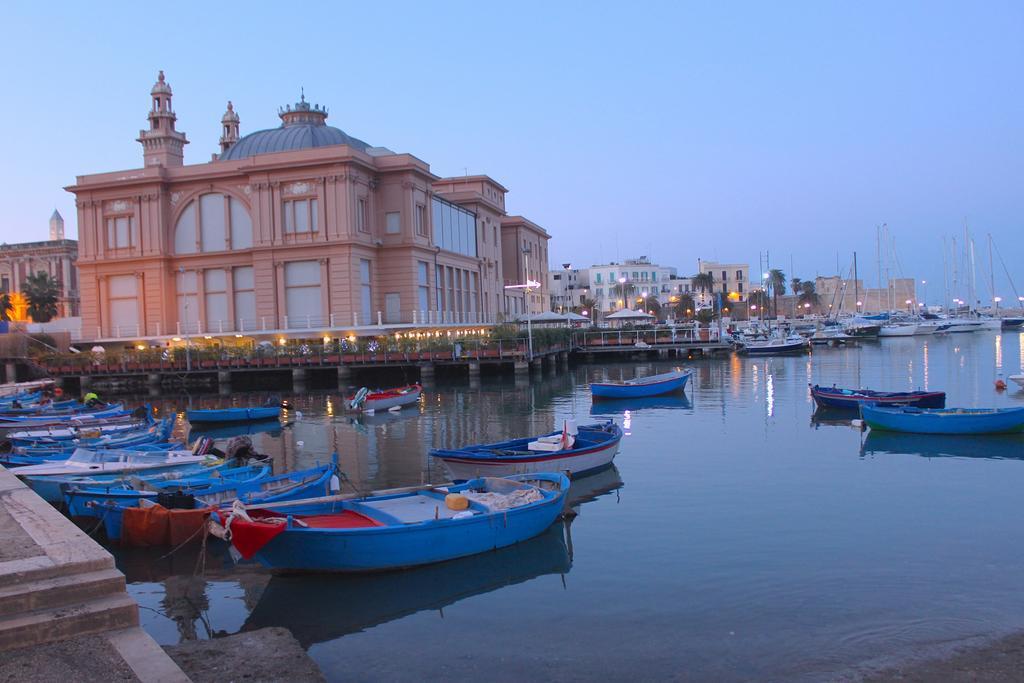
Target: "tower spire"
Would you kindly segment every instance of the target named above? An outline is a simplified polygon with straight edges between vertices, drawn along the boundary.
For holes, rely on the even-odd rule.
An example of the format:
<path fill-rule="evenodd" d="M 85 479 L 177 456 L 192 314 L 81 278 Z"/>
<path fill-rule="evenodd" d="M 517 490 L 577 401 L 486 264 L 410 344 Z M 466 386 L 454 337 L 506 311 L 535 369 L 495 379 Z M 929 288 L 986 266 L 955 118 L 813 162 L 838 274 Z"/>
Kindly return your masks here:
<path fill-rule="evenodd" d="M 145 166 L 161 165 L 167 167 L 183 165 L 183 146 L 189 142 L 184 133 L 175 130 L 176 116 L 172 108 L 172 89 L 165 79 L 162 69 L 158 74 L 157 81 L 151 90 L 152 105 L 147 117 L 151 127 L 147 130 L 141 130 L 138 140 L 143 146 Z"/>
<path fill-rule="evenodd" d="M 49 220 L 50 241 L 63 240 L 64 238 L 64 221 L 59 212 L 55 209 Z"/>
<path fill-rule="evenodd" d="M 225 153 L 239 140 L 239 128 L 240 120 L 238 115 L 234 110 L 232 102 L 229 100 L 227 104 L 227 109 L 221 120 L 222 126 L 222 134 L 220 141 L 221 154 Z"/>

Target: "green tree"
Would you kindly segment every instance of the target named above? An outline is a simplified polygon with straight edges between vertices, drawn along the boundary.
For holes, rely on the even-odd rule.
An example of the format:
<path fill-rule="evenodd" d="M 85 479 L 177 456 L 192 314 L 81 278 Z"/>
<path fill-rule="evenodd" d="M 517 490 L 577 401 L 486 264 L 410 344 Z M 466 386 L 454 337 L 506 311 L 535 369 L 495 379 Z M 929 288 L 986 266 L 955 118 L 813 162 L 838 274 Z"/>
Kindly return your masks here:
<path fill-rule="evenodd" d="M 696 303 L 693 296 L 689 293 L 685 293 L 680 295 L 674 305 L 674 313 L 675 317 L 683 319 L 689 319 L 693 314 L 696 307 Z"/>
<path fill-rule="evenodd" d="M 715 281 L 714 275 L 709 272 L 702 272 L 692 277 L 692 284 L 694 288 L 701 292 L 702 297 L 708 293 L 713 292 Z"/>
<path fill-rule="evenodd" d="M 778 316 L 778 295 L 786 295 L 786 278 L 784 272 L 779 269 L 772 269 L 769 271 L 768 282 L 772 293 L 773 307 L 775 316 Z"/>
<path fill-rule="evenodd" d="M 43 271 L 38 271 L 37 273 L 28 275 L 23 284 L 23 292 L 28 303 L 27 310 L 29 317 L 35 322 L 48 322 L 57 315 L 57 303 L 59 295 L 59 286 L 56 280 Z"/>
<path fill-rule="evenodd" d="M 640 300 L 640 307 L 642 311 L 649 312 L 657 318 L 661 318 L 662 306 L 655 295 L 648 295 L 647 297 Z"/>
<path fill-rule="evenodd" d="M 801 281 L 799 289 L 796 293 L 798 294 L 798 300 L 801 305 L 809 303 L 812 308 L 817 308 L 820 303 L 820 297 L 817 293 L 814 281 Z"/>
<path fill-rule="evenodd" d="M 4 291 L 0 296 L 0 321 L 11 321 L 11 314 L 13 310 L 13 304 L 8 293 Z"/>

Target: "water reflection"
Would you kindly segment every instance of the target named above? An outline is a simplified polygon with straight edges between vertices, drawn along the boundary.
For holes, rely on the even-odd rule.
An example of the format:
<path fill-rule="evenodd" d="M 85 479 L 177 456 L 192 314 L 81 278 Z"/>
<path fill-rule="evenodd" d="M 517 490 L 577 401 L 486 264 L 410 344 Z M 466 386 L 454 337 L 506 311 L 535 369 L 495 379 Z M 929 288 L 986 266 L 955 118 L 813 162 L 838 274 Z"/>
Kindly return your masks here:
<path fill-rule="evenodd" d="M 604 399 L 592 403 L 590 410 L 590 415 L 612 417 L 619 416 L 628 411 L 632 412 L 655 409 L 692 409 L 693 405 L 688 397 L 684 394 L 669 395 L 640 398 L 616 399 Z"/>
<path fill-rule="evenodd" d="M 867 435 L 861 449 L 862 455 L 889 454 L 910 454 L 928 458 L 935 457 L 951 457 L 1024 460 L 1024 435 L 953 436 L 943 435 L 908 434 L 871 430 Z"/>
<path fill-rule="evenodd" d="M 274 576 L 269 580 L 258 602 L 245 621 L 242 631 L 272 626 L 288 628 L 304 647 L 342 637 L 425 610 L 436 610 L 443 619 L 442 609 L 461 600 L 532 580 L 543 575 L 569 573 L 572 566 L 562 523 L 556 523 L 541 535 L 528 541 L 492 552 L 406 571 L 348 576 Z"/>

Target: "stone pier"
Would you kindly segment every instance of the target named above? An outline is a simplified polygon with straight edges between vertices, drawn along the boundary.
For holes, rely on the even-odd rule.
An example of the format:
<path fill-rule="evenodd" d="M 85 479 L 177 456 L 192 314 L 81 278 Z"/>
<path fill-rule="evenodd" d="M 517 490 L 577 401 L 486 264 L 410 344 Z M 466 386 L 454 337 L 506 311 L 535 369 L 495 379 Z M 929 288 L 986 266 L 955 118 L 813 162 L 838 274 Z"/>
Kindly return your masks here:
<path fill-rule="evenodd" d="M 139 625 L 138 606 L 126 592 L 124 575 L 116 569 L 112 556 L 50 505 L 17 480 L 15 476 L 0 466 L 0 653 L 0 680 L 60 680 L 67 675 L 67 661 L 81 660 L 74 668 L 81 679 L 157 681 L 169 683 L 184 683 L 190 680 Z"/>
<path fill-rule="evenodd" d="M 339 389 L 345 389 L 349 386 L 352 375 L 351 367 L 340 365 L 337 368 L 337 385 Z"/>
<path fill-rule="evenodd" d="M 293 368 L 291 372 L 293 385 L 298 386 L 305 386 L 307 381 L 308 373 L 307 369 L 303 368 Z"/>
<path fill-rule="evenodd" d="M 468 371 L 470 378 L 476 377 L 478 378 L 480 374 L 480 362 L 470 362 L 467 366 Z"/>
<path fill-rule="evenodd" d="M 433 381 L 435 373 L 435 367 L 433 363 L 425 363 L 420 365 L 419 366 L 420 376 L 421 382 L 429 382 Z"/>
<path fill-rule="evenodd" d="M 516 375 L 520 375 L 527 374 L 530 369 L 530 365 L 527 361 L 523 360 L 518 360 L 513 362 L 514 371 Z"/>

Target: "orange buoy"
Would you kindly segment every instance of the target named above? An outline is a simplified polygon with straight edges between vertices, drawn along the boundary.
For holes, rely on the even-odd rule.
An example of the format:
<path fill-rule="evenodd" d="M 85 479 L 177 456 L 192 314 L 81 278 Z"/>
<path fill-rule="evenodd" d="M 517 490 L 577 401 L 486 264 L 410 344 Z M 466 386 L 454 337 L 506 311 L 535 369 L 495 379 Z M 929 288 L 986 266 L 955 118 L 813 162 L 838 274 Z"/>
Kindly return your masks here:
<path fill-rule="evenodd" d="M 995 381 L 995 389 L 998 391 L 1002 391 L 1006 390 L 1007 386 L 1004 380 L 1000 378 Z"/>

